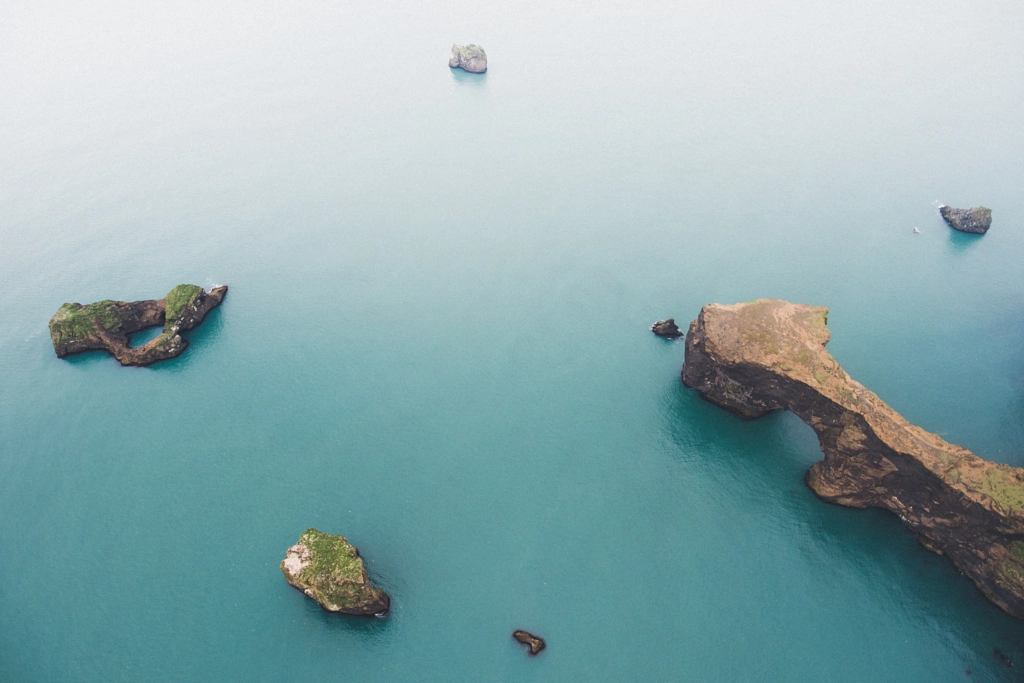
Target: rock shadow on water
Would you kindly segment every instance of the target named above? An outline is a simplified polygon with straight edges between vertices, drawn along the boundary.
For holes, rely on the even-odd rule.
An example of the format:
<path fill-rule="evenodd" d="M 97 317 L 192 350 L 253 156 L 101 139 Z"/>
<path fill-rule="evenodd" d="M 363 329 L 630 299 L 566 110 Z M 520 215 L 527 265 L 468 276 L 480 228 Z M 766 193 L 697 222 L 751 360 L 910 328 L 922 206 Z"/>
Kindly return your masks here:
<path fill-rule="evenodd" d="M 487 73 L 471 73 L 459 68 L 454 68 L 449 70 L 453 79 L 459 86 L 485 90 L 487 81 Z"/>
<path fill-rule="evenodd" d="M 803 474 L 809 466 L 823 458 L 812 430 L 804 436 L 802 428 L 806 426 L 796 417 L 781 411 L 771 413 L 758 420 L 746 421 L 704 400 L 694 391 L 682 384 L 677 375 L 671 387 L 667 389 L 663 402 L 666 417 L 668 437 L 677 447 L 680 459 L 690 462 L 696 459 L 703 460 L 707 452 L 727 452 L 729 457 L 716 459 L 715 468 L 724 467 L 734 470 L 752 470 L 742 476 L 756 476 L 760 481 L 756 484 L 760 488 L 767 484 L 790 487 L 796 482 L 803 488 Z M 773 459 L 772 453 L 784 455 L 783 460 Z M 793 431 L 804 438 L 794 441 Z M 729 472 L 730 480 L 741 472 Z"/>
<path fill-rule="evenodd" d="M 301 599 L 303 603 L 303 613 L 333 636 L 343 637 L 355 643 L 357 647 L 361 645 L 383 645 L 393 640 L 398 625 L 400 612 L 393 607 L 386 617 L 380 618 L 346 614 L 327 611 L 314 601 L 288 587 L 289 592 L 296 594 L 289 599 Z"/>
<path fill-rule="evenodd" d="M 105 350 L 98 349 L 80 352 L 62 359 L 63 363 L 75 367 L 87 367 L 95 365 L 105 364 L 108 361 L 113 364 L 117 365 L 117 361 Z"/>
<path fill-rule="evenodd" d="M 980 234 L 974 234 L 958 231 L 947 227 L 948 233 L 948 244 L 951 252 L 959 254 L 963 254 L 975 249 L 986 235 Z"/>

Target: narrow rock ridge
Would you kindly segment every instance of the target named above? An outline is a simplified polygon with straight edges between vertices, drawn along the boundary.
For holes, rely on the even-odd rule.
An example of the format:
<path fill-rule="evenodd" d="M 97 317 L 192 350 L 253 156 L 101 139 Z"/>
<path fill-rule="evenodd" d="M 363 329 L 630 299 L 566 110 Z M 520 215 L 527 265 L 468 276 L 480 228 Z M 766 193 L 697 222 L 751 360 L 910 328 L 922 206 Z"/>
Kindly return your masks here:
<path fill-rule="evenodd" d="M 848 376 L 824 347 L 830 338 L 826 308 L 765 299 L 735 305 L 707 304 L 686 333 L 683 382 L 709 401 L 749 420 L 777 409 L 792 411 L 815 430 L 825 457 L 809 469 L 804 481 L 821 500 L 856 508 L 877 507 L 896 513 L 926 549 L 948 556 L 991 601 L 1015 617 L 1024 618 L 1024 470 L 989 462 L 906 421 L 872 392 Z"/>
<path fill-rule="evenodd" d="M 210 311 L 221 303 L 228 290 L 227 286 L 214 287 L 209 293 L 199 286 L 183 284 L 173 288 L 164 299 L 129 302 L 105 300 L 84 306 L 77 303 L 64 303 L 49 322 L 51 339 L 58 358 L 90 350 L 105 350 L 126 366 L 144 366 L 180 355 L 188 346 L 188 341 L 180 336 L 179 332 L 187 331 L 199 325 Z M 163 333 L 143 346 L 129 347 L 129 334 L 159 325 L 164 327 Z"/>

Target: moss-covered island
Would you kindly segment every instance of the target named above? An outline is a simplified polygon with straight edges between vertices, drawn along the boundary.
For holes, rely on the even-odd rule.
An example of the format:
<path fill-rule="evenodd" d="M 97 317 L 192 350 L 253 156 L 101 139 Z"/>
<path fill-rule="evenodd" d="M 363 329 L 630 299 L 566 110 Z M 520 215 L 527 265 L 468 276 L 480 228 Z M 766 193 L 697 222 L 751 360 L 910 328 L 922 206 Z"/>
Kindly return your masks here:
<path fill-rule="evenodd" d="M 1017 618 L 1024 618 L 1024 470 L 983 460 L 967 450 L 909 423 L 869 390 L 848 376 L 824 347 L 830 338 L 826 308 L 765 299 L 743 304 L 705 306 L 686 334 L 683 382 L 707 400 L 749 420 L 777 409 L 792 411 L 815 430 L 825 458 L 811 467 L 804 478 L 809 488 L 823 501 L 857 508 L 878 507 L 896 513 L 926 549 L 945 555 L 969 577 L 991 601 Z"/>
<path fill-rule="evenodd" d="M 178 333 L 198 326 L 212 309 L 220 305 L 227 291 L 227 286 L 214 287 L 208 294 L 201 286 L 183 284 L 173 288 L 164 299 L 129 302 L 106 300 L 83 306 L 77 303 L 64 303 L 49 322 L 50 336 L 58 358 L 89 350 L 106 350 L 125 366 L 143 366 L 180 355 L 189 345 Z M 128 335 L 158 325 L 163 325 L 163 333 L 143 346 L 130 348 Z"/>
<path fill-rule="evenodd" d="M 289 548 L 280 566 L 281 570 L 289 584 L 315 600 L 327 611 L 369 616 L 386 614 L 390 607 L 390 598 L 387 593 L 374 587 L 357 549 L 349 543 L 344 536 L 323 533 L 311 527 L 302 534 L 297 544 Z"/>

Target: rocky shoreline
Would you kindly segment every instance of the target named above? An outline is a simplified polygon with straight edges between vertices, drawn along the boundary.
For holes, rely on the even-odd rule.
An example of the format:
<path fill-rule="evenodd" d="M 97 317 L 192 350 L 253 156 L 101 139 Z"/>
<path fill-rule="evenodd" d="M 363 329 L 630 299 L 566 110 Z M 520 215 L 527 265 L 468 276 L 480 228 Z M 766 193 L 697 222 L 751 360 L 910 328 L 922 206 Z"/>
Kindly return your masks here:
<path fill-rule="evenodd" d="M 705 306 L 686 334 L 682 381 L 707 400 L 749 420 L 778 409 L 792 411 L 815 430 L 825 457 L 806 473 L 805 482 L 818 497 L 827 502 L 856 508 L 877 507 L 896 513 L 926 549 L 948 556 L 992 602 L 1015 617 L 1024 618 L 1024 469 L 989 462 L 910 423 L 869 390 L 848 376 L 824 347 L 830 338 L 826 308 L 765 299 L 743 304 Z"/>
<path fill-rule="evenodd" d="M 77 303 L 64 303 L 48 323 L 54 349 L 58 358 L 90 350 L 105 350 L 125 366 L 144 366 L 180 355 L 189 345 L 178 333 L 192 329 L 199 325 L 210 311 L 220 305 L 228 289 L 227 285 L 215 287 L 209 292 L 196 285 L 183 284 L 173 288 L 164 299 L 128 302 L 105 300 L 84 306 Z M 160 324 L 164 327 L 163 333 L 143 346 L 129 347 L 129 335 Z"/>

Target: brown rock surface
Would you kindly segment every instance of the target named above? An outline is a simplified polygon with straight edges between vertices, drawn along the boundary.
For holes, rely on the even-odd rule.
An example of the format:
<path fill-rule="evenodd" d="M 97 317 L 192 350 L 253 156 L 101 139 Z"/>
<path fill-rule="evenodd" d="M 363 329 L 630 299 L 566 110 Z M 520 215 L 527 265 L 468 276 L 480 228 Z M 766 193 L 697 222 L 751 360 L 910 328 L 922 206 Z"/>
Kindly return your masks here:
<path fill-rule="evenodd" d="M 705 306 L 686 334 L 683 382 L 709 401 L 749 420 L 777 409 L 790 410 L 812 427 L 817 434 L 825 458 L 809 469 L 804 481 L 824 501 L 857 508 L 878 507 L 896 513 L 927 549 L 947 555 L 991 601 L 1012 615 L 1024 619 L 1024 470 L 989 462 L 906 421 L 872 392 L 848 376 L 824 347 L 830 338 L 826 308 L 795 304 L 777 300 L 759 300 L 745 304 Z"/>
<path fill-rule="evenodd" d="M 990 229 L 992 218 L 992 210 L 982 206 L 965 209 L 958 209 L 944 205 L 939 208 L 940 216 L 953 228 L 962 232 L 977 234 L 984 234 Z"/>
<path fill-rule="evenodd" d="M 523 630 L 515 630 L 512 637 L 517 641 L 529 647 L 529 654 L 534 655 L 538 654 L 541 650 L 545 649 L 546 645 L 544 639 L 540 637 Z"/>
<path fill-rule="evenodd" d="M 190 330 L 199 325 L 210 311 L 221 303 L 227 291 L 227 286 L 214 287 L 209 293 L 196 285 L 178 285 L 164 299 L 129 302 L 106 300 L 84 306 L 77 303 L 65 303 L 49 322 L 49 330 L 56 354 L 60 359 L 75 353 L 92 350 L 105 350 L 125 366 L 143 366 L 180 355 L 188 346 L 188 341 L 180 336 L 179 332 Z M 147 328 L 163 325 L 165 332 L 141 347 L 129 347 L 129 335 Z"/>
<path fill-rule="evenodd" d="M 675 323 L 674 318 L 670 318 L 663 321 L 657 321 L 652 325 L 651 330 L 656 335 L 668 338 L 677 338 L 682 336 L 683 334 Z"/>

